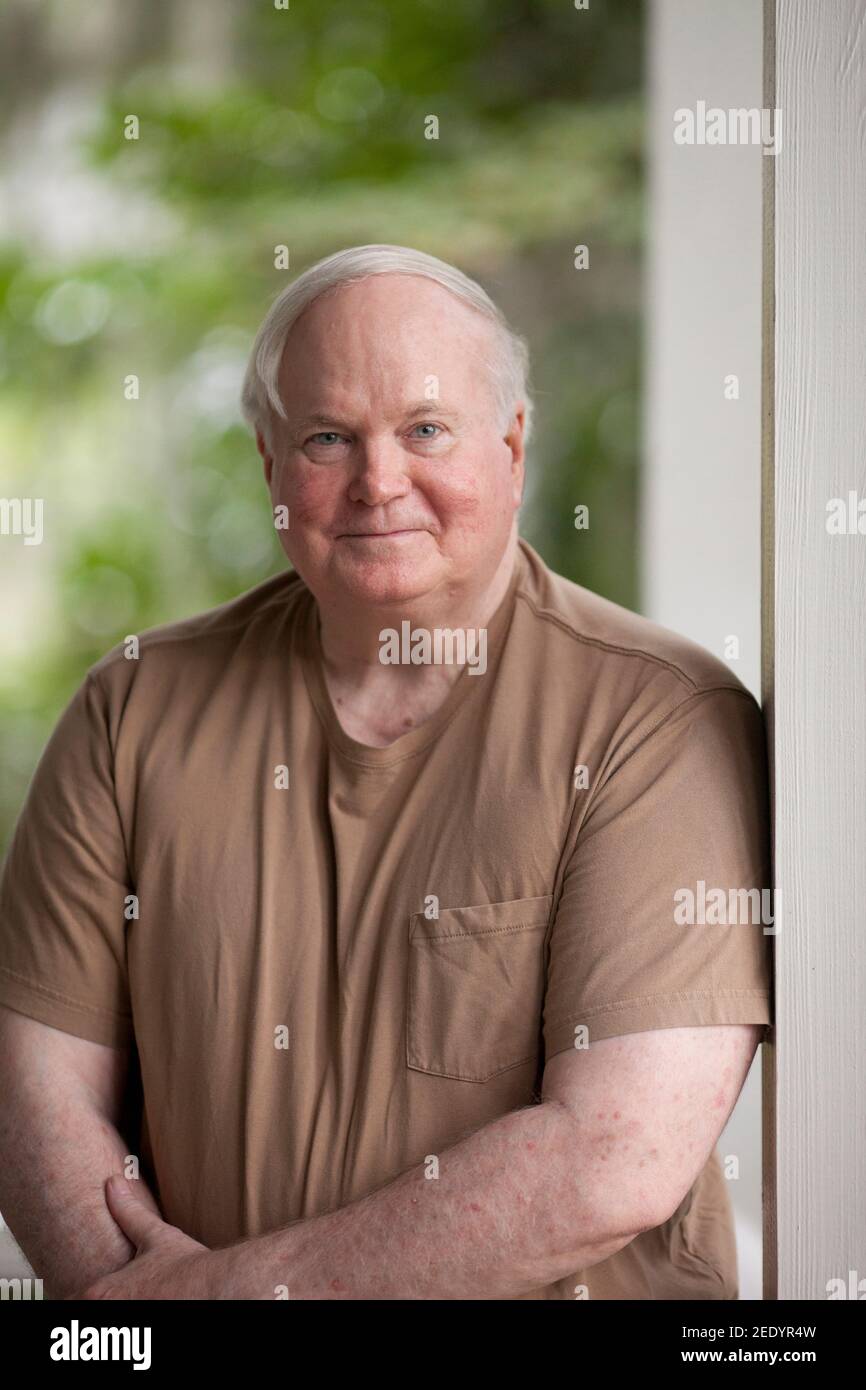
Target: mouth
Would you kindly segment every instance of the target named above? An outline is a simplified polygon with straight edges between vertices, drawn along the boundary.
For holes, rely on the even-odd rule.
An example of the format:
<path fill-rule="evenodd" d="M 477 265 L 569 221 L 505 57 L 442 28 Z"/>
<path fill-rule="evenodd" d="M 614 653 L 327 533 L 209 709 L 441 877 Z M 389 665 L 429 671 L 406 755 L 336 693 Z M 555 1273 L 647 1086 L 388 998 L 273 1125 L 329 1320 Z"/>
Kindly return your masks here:
<path fill-rule="evenodd" d="M 340 535 L 337 539 L 366 540 L 390 540 L 409 536 L 420 533 L 419 527 L 382 532 L 370 532 L 348 533 Z"/>

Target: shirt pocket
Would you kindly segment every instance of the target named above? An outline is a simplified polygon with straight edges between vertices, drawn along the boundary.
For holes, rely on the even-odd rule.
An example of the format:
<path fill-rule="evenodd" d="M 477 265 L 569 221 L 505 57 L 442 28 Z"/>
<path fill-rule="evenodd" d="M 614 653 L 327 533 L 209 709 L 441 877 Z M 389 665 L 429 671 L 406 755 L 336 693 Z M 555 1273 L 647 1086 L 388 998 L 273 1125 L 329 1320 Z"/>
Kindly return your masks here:
<path fill-rule="evenodd" d="M 406 1049 L 408 1067 L 425 1073 L 481 1083 L 501 1072 L 537 1058 L 540 1042 L 544 978 L 544 943 L 553 897 L 549 895 L 469 907 L 441 909 L 436 920 L 417 912 L 409 918 Z"/>

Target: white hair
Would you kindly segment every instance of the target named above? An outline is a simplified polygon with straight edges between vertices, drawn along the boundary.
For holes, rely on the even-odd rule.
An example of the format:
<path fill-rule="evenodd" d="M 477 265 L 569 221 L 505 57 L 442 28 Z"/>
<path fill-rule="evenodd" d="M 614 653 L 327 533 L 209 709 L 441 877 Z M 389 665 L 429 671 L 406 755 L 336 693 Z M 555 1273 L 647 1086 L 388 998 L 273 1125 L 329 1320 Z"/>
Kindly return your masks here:
<path fill-rule="evenodd" d="M 241 402 L 244 418 L 270 442 L 270 426 L 274 414 L 285 420 L 286 412 L 278 390 L 279 369 L 287 334 L 300 315 L 321 295 L 371 275 L 393 273 L 426 277 L 438 284 L 488 321 L 492 330 L 492 356 L 486 360 L 500 425 L 505 429 L 512 421 L 517 403 L 524 402 L 524 441 L 528 441 L 533 407 L 528 388 L 529 355 L 526 341 L 512 330 L 503 314 L 480 285 L 450 264 L 412 248 L 383 244 L 373 244 L 341 250 L 312 265 L 277 296 L 263 321 L 252 346 L 242 388 Z"/>

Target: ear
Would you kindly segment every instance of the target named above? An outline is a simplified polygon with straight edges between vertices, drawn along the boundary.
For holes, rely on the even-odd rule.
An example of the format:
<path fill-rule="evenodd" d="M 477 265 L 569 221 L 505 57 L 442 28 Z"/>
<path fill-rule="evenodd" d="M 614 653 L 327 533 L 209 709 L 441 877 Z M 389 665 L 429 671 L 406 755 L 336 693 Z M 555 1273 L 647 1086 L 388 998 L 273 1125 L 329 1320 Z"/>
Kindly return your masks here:
<path fill-rule="evenodd" d="M 256 431 L 256 442 L 257 448 L 264 462 L 264 473 L 267 484 L 270 488 L 273 469 L 274 460 L 268 448 L 261 430 L 257 426 Z"/>
<path fill-rule="evenodd" d="M 512 455 L 511 468 L 515 494 L 515 500 L 518 506 L 522 501 L 525 472 L 525 449 L 524 444 L 525 410 L 524 402 L 520 401 L 515 408 L 509 427 L 503 438 Z"/>

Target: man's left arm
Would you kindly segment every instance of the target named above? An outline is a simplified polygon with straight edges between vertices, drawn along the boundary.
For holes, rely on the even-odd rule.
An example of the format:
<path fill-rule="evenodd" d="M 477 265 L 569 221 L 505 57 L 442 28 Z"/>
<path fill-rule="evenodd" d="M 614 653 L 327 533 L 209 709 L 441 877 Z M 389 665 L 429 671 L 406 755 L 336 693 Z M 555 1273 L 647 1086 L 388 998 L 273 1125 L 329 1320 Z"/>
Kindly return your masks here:
<path fill-rule="evenodd" d="M 672 1215 L 704 1166 L 735 1104 L 763 1030 L 759 1024 L 666 1028 L 605 1038 L 584 1049 L 561 1051 L 547 1062 L 540 1104 L 508 1113 L 441 1152 L 437 1178 L 427 1178 L 422 1164 L 346 1207 L 190 1260 L 186 1238 L 144 1208 L 133 1191 L 108 1194 L 111 1210 L 140 1253 L 125 1269 L 102 1280 L 82 1296 L 101 1298 L 330 1299 L 507 1299 L 532 1292 L 604 1259 Z"/>

